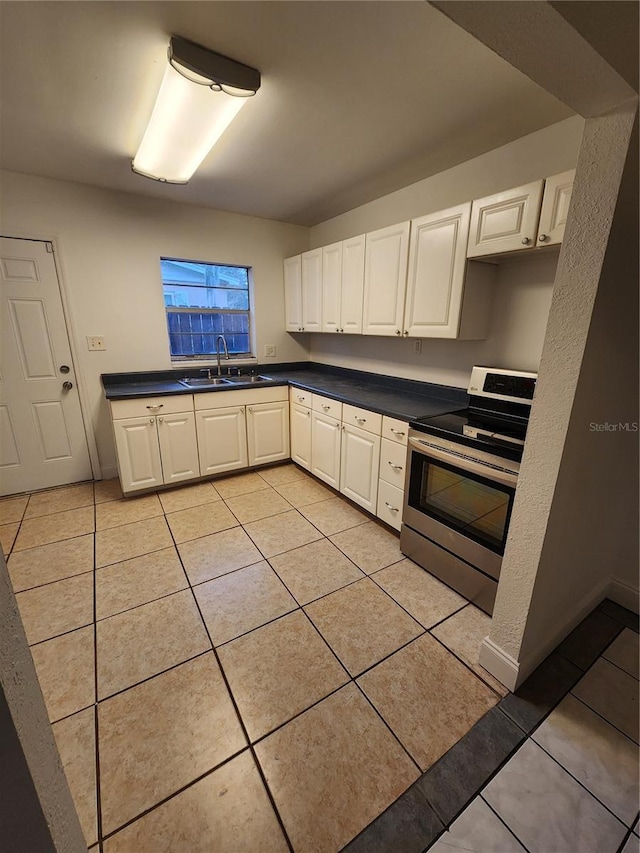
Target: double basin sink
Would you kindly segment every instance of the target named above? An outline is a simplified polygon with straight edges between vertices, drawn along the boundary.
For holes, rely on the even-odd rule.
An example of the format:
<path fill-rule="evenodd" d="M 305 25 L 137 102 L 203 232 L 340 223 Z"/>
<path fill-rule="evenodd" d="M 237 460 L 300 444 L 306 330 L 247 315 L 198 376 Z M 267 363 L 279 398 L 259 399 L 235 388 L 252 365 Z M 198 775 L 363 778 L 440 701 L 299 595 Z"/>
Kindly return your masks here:
<path fill-rule="evenodd" d="M 274 378 L 261 375 L 238 375 L 240 376 L 226 377 L 217 376 L 211 377 L 186 378 L 178 380 L 180 384 L 188 388 L 198 388 L 217 387 L 223 385 L 263 384 L 277 381 Z"/>

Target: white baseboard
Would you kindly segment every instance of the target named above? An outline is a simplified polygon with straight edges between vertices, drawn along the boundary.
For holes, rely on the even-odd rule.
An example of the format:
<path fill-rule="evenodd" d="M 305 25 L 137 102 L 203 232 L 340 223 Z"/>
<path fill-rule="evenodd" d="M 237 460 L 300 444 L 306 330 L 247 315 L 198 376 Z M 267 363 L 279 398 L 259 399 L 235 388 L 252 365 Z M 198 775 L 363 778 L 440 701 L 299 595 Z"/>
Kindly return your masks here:
<path fill-rule="evenodd" d="M 519 663 L 512 657 L 497 645 L 487 636 L 482 643 L 479 656 L 479 664 L 486 669 L 506 687 L 513 692 L 519 683 Z"/>
<path fill-rule="evenodd" d="M 514 659 L 488 637 L 483 641 L 479 660 L 480 664 L 509 689 L 514 692 L 529 676 L 603 599 L 608 596 L 620 603 L 610 593 L 611 583 L 608 579 L 583 596 L 567 617 L 553 632 L 546 641 L 520 660 Z M 636 590 L 636 607 L 638 594 Z"/>
<path fill-rule="evenodd" d="M 118 476 L 118 471 L 117 466 L 111 466 L 109 467 L 103 466 L 101 470 L 102 475 L 101 479 L 105 479 L 105 480 L 114 478 Z"/>
<path fill-rule="evenodd" d="M 612 579 L 606 592 L 606 596 L 616 603 L 628 609 L 637 614 L 640 612 L 640 591 L 628 584 L 620 580 Z"/>

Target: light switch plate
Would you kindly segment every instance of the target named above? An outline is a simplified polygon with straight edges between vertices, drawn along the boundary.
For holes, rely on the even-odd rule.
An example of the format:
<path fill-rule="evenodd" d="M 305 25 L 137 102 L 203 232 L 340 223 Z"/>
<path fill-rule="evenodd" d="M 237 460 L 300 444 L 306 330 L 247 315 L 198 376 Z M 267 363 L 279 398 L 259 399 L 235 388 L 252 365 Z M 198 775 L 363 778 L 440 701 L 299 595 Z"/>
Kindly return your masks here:
<path fill-rule="evenodd" d="M 89 351 L 102 351 L 106 350 L 105 341 L 104 336 L 87 336 L 87 343 Z"/>
<path fill-rule="evenodd" d="M 265 357 L 276 357 L 276 346 L 274 345 L 265 345 L 264 349 L 264 353 Z"/>

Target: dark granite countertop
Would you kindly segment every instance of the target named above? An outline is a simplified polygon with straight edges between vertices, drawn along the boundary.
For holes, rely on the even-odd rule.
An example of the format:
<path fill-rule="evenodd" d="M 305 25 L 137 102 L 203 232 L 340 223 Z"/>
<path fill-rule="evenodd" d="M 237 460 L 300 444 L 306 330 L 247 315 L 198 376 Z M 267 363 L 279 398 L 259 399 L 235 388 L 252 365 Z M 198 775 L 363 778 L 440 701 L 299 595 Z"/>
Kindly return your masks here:
<path fill-rule="evenodd" d="M 193 369 L 178 373 L 174 370 L 124 374 L 102 374 L 102 381 L 107 399 L 116 400 L 181 394 L 216 393 L 253 387 L 257 388 L 287 384 L 349 404 L 410 422 L 419 417 L 436 415 L 466 407 L 468 399 L 465 389 L 410 380 L 319 364 L 299 363 L 257 367 L 255 372 L 270 378 L 270 382 L 236 382 L 215 387 L 188 388 L 178 383 L 179 377 L 199 375 Z"/>

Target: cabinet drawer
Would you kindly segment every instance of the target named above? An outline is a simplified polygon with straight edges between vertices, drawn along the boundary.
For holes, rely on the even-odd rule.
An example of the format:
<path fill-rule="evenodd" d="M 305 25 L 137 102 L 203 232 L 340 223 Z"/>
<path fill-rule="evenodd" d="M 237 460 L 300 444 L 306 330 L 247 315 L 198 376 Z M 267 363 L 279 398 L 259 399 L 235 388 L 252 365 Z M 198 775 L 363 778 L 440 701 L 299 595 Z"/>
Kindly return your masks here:
<path fill-rule="evenodd" d="M 319 412 L 336 419 L 341 420 L 342 418 L 342 403 L 320 395 L 312 394 L 312 406 L 313 410 Z"/>
<path fill-rule="evenodd" d="M 286 402 L 288 398 L 288 386 L 278 386 L 265 388 L 226 390 L 199 393 L 194 395 L 195 411 L 248 405 L 281 401 Z"/>
<path fill-rule="evenodd" d="M 343 422 L 367 431 L 377 435 L 381 434 L 382 417 L 380 414 L 349 405 L 345 404 L 343 406 L 342 418 Z"/>
<path fill-rule="evenodd" d="M 380 471 L 379 475 L 381 479 L 403 490 L 404 488 L 406 461 L 407 452 L 405 446 L 383 437 L 382 442 L 380 464 Z"/>
<path fill-rule="evenodd" d="M 403 496 L 403 490 L 380 479 L 378 491 L 377 516 L 383 521 L 395 529 L 400 530 L 402 518 Z"/>
<path fill-rule="evenodd" d="M 110 401 L 112 419 L 117 419 L 167 414 L 175 414 L 193 410 L 193 394 L 179 394 L 172 396 L 158 396 L 114 401 Z"/>
<path fill-rule="evenodd" d="M 382 437 L 406 446 L 408 439 L 408 423 L 404 421 L 392 418 L 388 416 L 383 416 L 382 421 Z"/>
<path fill-rule="evenodd" d="M 312 403 L 312 393 L 304 390 L 293 387 L 289 387 L 289 399 L 290 403 L 300 406 L 304 406 L 311 409 Z"/>

